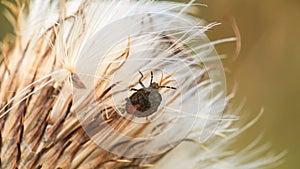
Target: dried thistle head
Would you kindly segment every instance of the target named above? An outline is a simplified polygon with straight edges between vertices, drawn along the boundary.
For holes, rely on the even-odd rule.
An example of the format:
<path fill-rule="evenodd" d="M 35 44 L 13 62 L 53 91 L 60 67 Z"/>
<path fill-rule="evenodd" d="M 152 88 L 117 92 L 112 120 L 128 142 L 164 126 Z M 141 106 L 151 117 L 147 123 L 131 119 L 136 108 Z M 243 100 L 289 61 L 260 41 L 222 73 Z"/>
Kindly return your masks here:
<path fill-rule="evenodd" d="M 187 4 L 150 1 L 120 1 L 114 0 L 100 1 L 46 1 L 32 0 L 26 13 L 21 3 L 13 4 L 5 1 L 15 19 L 10 20 L 15 26 L 16 37 L 3 43 L 0 68 L 1 76 L 0 110 L 1 150 L 1 168 L 181 168 L 185 167 L 196 168 L 265 168 L 279 163 L 282 156 L 270 154 L 260 159 L 256 158 L 267 150 L 265 145 L 255 149 L 258 140 L 245 149 L 235 153 L 229 148 L 235 137 L 258 119 L 248 122 L 237 122 L 238 116 L 229 104 L 235 92 L 226 92 L 226 81 L 220 58 L 213 45 L 235 40 L 235 38 L 210 41 L 204 33 L 218 23 L 207 24 L 203 20 L 189 16 L 186 12 L 193 2 Z M 150 90 L 152 82 L 155 82 L 161 99 L 157 100 L 157 94 Z M 130 97 L 141 88 L 145 90 L 134 99 Z M 150 114 L 145 117 L 135 115 L 135 111 Z M 132 103 L 130 109 L 126 106 L 128 99 Z M 180 160 L 180 164 L 174 163 L 173 158 Z M 175 90 L 165 87 L 158 86 L 172 86 Z"/>

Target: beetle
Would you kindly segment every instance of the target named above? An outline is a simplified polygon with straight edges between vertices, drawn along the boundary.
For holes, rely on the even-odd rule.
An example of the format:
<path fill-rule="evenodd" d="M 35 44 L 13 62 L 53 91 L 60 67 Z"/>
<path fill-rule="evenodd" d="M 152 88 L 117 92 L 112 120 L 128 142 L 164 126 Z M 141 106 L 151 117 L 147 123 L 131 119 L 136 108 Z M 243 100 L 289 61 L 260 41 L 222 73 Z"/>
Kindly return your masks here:
<path fill-rule="evenodd" d="M 146 117 L 146 118 L 156 112 L 160 104 L 161 104 L 162 98 L 161 94 L 159 93 L 159 89 L 161 88 L 165 88 L 176 89 L 175 87 L 165 86 L 159 86 L 157 82 L 153 82 L 153 73 L 151 70 L 151 77 L 150 84 L 147 88 L 142 82 L 143 75 L 139 70 L 139 72 L 141 76 L 139 80 L 139 84 L 143 87 L 139 89 L 132 88 L 129 90 L 134 91 L 136 91 L 128 98 L 126 98 L 126 108 L 127 113 L 132 114 L 137 117 L 139 118 Z"/>

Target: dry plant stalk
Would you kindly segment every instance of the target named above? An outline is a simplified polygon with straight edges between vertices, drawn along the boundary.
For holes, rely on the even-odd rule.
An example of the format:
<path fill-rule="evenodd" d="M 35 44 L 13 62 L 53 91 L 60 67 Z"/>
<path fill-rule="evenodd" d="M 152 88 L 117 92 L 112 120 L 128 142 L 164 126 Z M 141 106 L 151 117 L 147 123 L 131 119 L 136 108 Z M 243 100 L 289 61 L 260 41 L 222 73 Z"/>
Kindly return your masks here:
<path fill-rule="evenodd" d="M 236 38 L 223 39 L 210 42 L 204 32 L 218 23 L 207 24 L 203 20 L 187 15 L 188 7 L 195 5 L 193 1 L 187 4 L 150 1 L 120 1 L 116 0 L 98 1 L 50 1 L 34 0 L 27 4 L 17 2 L 1 1 L 10 9 L 6 14 L 15 29 L 16 36 L 6 38 L 1 46 L 2 50 L 0 68 L 0 94 L 1 168 L 50 168 L 81 168 L 188 168 L 266 168 L 278 165 L 281 161 L 283 154 L 271 154 L 260 156 L 268 150 L 268 145 L 258 146 L 259 138 L 241 151 L 230 149 L 236 136 L 253 124 L 261 114 L 250 122 L 238 121 L 238 114 L 230 104 L 234 91 L 226 96 L 221 85 L 224 81 L 219 57 L 213 48 L 215 44 L 232 41 Z M 140 80 L 148 86 L 151 71 L 153 71 L 155 81 L 162 86 L 176 86 L 176 90 L 165 88 L 160 90 L 163 100 L 157 112 L 146 118 L 138 118 L 131 114 L 126 113 L 125 99 L 131 95 L 130 88 L 138 88 L 139 70 L 143 71 L 144 77 Z"/>

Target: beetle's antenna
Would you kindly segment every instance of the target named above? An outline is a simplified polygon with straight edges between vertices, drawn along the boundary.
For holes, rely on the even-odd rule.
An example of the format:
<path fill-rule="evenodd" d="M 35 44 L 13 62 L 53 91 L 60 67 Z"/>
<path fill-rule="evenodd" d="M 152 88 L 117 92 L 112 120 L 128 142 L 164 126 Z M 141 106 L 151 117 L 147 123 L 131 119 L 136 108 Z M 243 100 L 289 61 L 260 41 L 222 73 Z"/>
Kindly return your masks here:
<path fill-rule="evenodd" d="M 175 89 L 176 91 L 177 88 L 169 86 L 159 86 L 159 88 L 166 88 Z"/>
<path fill-rule="evenodd" d="M 141 72 L 141 71 L 138 72 L 142 75 L 141 76 L 139 80 L 140 85 L 144 88 L 145 88 L 145 85 L 141 82 L 143 81 L 141 81 L 144 76 L 143 75 Z"/>
<path fill-rule="evenodd" d="M 152 84 L 153 80 L 153 71 L 151 71 L 151 75 L 150 86 Z"/>

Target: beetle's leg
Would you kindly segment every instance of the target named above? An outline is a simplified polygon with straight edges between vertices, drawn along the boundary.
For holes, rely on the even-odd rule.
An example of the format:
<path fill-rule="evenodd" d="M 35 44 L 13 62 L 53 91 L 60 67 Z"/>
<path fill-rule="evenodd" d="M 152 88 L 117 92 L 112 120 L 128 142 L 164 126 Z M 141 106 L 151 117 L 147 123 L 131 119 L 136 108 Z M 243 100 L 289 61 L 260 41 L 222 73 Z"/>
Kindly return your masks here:
<path fill-rule="evenodd" d="M 129 90 L 134 91 L 138 91 L 138 89 L 132 88 Z"/>
<path fill-rule="evenodd" d="M 141 82 L 143 81 L 141 81 L 144 76 L 143 75 L 140 71 L 138 72 L 142 75 L 141 76 L 139 80 L 140 85 L 144 88 L 146 88 L 144 84 Z"/>
<path fill-rule="evenodd" d="M 177 88 L 169 86 L 159 86 L 160 88 L 164 88 L 177 89 Z"/>
<path fill-rule="evenodd" d="M 153 80 L 153 71 L 151 71 L 151 75 L 150 86 L 152 84 Z"/>

